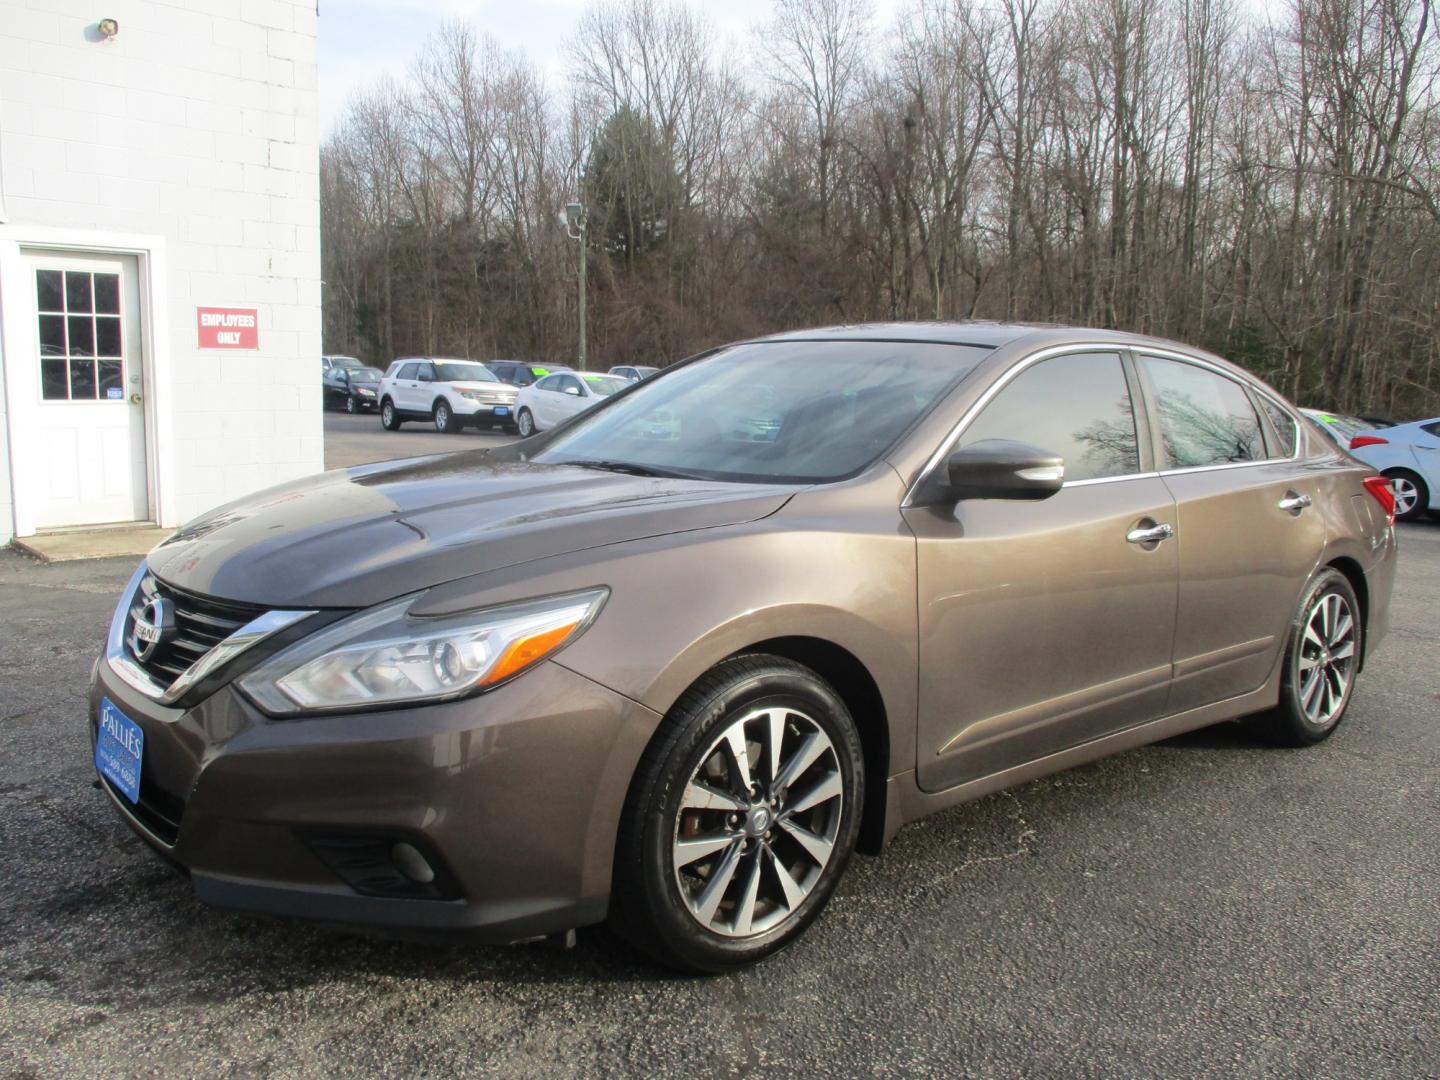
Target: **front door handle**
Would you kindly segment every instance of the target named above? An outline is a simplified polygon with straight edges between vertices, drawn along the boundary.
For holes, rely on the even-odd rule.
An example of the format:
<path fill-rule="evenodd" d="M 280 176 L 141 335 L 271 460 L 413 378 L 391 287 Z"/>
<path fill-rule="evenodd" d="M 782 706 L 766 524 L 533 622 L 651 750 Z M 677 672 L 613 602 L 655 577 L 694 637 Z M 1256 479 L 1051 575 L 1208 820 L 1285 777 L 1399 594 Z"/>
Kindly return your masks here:
<path fill-rule="evenodd" d="M 1148 544 L 1157 543 L 1172 538 L 1175 534 L 1174 528 L 1168 523 L 1160 523 L 1147 527 L 1138 527 L 1129 531 L 1126 536 L 1127 542 L 1134 544 Z"/>
<path fill-rule="evenodd" d="M 1281 499 L 1278 504 L 1279 508 L 1297 516 L 1305 509 L 1312 505 L 1312 500 L 1310 496 L 1291 492 Z"/>

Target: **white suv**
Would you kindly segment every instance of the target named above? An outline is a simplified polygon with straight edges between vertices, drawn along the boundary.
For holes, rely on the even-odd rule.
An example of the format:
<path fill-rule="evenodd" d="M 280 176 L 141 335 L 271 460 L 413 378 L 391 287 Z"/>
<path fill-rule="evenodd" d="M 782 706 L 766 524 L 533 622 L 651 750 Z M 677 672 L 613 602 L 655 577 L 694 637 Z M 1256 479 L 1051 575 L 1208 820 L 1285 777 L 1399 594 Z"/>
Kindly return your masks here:
<path fill-rule="evenodd" d="M 466 425 L 515 431 L 516 388 L 501 383 L 485 365 L 476 361 L 433 358 L 403 358 L 393 361 L 379 383 L 377 398 L 383 427 L 390 431 L 398 430 L 405 420 L 431 421 L 439 433 L 459 433 Z"/>

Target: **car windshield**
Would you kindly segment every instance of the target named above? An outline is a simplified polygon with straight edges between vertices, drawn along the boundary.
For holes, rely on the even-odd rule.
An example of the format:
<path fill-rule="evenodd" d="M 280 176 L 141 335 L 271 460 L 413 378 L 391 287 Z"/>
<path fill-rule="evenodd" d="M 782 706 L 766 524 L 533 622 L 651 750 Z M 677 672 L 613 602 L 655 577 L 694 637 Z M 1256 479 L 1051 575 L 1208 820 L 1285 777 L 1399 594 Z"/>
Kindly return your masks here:
<path fill-rule="evenodd" d="M 348 369 L 350 377 L 353 381 L 378 381 L 382 376 L 382 372 L 378 369 L 371 367 L 358 367 Z"/>
<path fill-rule="evenodd" d="M 594 374 L 585 374 L 583 378 L 590 388 L 591 392 L 598 396 L 608 396 L 625 389 L 632 385 L 631 381 L 617 376 Z"/>
<path fill-rule="evenodd" d="M 533 458 L 539 463 L 580 464 L 722 480 L 816 483 L 852 476 L 871 463 L 987 354 L 970 346 L 904 342 L 779 341 L 738 345 L 669 371 L 664 379 L 633 384 L 630 392 L 574 423 Z"/>
<path fill-rule="evenodd" d="M 439 361 L 434 364 L 437 381 L 446 382 L 475 381 L 484 381 L 488 382 L 499 381 L 496 375 L 482 363 L 463 361 Z"/>

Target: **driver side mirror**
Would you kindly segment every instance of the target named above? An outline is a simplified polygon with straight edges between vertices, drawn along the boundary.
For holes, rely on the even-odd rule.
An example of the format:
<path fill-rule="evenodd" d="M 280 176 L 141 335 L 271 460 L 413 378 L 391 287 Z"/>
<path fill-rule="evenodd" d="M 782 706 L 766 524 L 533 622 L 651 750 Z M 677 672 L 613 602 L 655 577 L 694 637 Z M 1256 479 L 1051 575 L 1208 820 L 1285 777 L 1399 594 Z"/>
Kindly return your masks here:
<path fill-rule="evenodd" d="M 946 459 L 943 477 L 933 473 L 924 502 L 931 503 L 972 499 L 993 499 L 1027 501 L 1047 499 L 1060 490 L 1064 481 L 1064 463 L 1061 455 L 1025 443 L 1002 439 L 988 439 L 955 449 Z"/>

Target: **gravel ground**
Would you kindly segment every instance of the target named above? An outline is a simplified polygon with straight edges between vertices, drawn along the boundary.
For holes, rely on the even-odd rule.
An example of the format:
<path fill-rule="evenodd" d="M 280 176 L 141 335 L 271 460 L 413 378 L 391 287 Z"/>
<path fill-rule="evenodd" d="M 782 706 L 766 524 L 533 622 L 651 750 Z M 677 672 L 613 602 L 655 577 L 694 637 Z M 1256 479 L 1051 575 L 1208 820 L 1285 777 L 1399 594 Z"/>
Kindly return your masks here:
<path fill-rule="evenodd" d="M 681 979 L 646 965 L 601 929 L 583 932 L 576 950 L 419 947 L 210 912 L 125 829 L 91 781 L 82 694 L 127 563 L 37 565 L 5 552 L 0 561 L 0 1076 L 704 1076 L 818 1074 L 896 1076 L 1439 1076 L 1440 885 L 1440 523 L 1405 527 L 1391 636 L 1361 678 L 1348 720 L 1327 744 L 1301 752 L 1266 749 L 1230 725 L 1168 741 L 960 807 L 903 830 L 881 859 L 858 858 L 829 910 L 795 948 L 753 970 L 719 979 Z"/>

